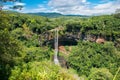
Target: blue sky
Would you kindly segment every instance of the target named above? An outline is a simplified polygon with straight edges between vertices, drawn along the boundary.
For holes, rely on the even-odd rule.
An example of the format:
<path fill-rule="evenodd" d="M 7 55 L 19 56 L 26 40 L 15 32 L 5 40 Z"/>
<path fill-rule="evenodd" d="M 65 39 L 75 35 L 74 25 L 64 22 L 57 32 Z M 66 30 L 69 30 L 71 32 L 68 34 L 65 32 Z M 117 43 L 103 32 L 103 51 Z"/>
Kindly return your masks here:
<path fill-rule="evenodd" d="M 4 7 L 4 9 L 9 9 L 10 6 L 15 5 L 24 5 L 24 8 L 21 10 L 16 10 L 23 13 L 29 13 L 44 12 L 56 12 L 64 14 L 74 14 L 89 15 L 94 15 L 109 14 L 114 13 L 116 9 L 120 8 L 120 0 L 22 0 L 21 4 L 20 2 L 14 3 L 6 3 Z"/>

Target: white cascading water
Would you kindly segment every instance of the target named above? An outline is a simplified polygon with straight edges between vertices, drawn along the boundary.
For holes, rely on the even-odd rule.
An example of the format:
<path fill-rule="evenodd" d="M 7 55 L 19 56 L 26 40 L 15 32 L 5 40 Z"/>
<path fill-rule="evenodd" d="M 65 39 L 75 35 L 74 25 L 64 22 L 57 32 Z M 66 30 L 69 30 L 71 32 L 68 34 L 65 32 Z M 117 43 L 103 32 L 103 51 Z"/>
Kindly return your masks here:
<path fill-rule="evenodd" d="M 54 59 L 54 63 L 57 65 L 59 65 L 59 62 L 57 54 L 58 56 L 58 29 L 55 29 L 55 40 L 54 38 L 55 44 L 54 42 L 55 48 Z"/>

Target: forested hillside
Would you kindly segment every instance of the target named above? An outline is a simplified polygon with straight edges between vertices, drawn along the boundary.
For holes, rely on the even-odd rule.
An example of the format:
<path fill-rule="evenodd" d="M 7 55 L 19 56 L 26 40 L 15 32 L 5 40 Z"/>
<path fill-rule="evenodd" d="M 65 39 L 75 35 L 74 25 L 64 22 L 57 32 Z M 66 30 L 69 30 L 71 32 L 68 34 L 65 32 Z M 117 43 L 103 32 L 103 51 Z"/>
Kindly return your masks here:
<path fill-rule="evenodd" d="M 21 13 L 6 11 L 0 11 L 0 80 L 77 80 L 81 79 L 86 80 L 119 80 L 120 78 L 120 15 L 119 13 L 110 15 L 106 15 L 96 16 L 86 18 L 76 17 L 66 17 L 64 16 L 56 18 L 50 18 L 39 16 L 25 14 Z M 55 32 L 50 32 L 56 28 L 59 28 L 59 39 L 58 37 L 59 46 L 58 44 L 59 50 L 59 59 L 63 60 L 63 63 L 61 60 L 61 66 L 55 65 L 53 61 L 54 51 L 54 38 Z M 65 67 L 62 66 L 64 65 Z M 77 77 L 75 76 L 78 75 Z"/>
<path fill-rule="evenodd" d="M 50 18 L 54 18 L 63 17 L 88 17 L 90 16 L 82 15 L 65 15 L 58 13 L 53 12 L 55 13 L 47 13 L 41 12 L 39 13 L 26 13 L 28 14 L 35 15 L 42 16 Z"/>

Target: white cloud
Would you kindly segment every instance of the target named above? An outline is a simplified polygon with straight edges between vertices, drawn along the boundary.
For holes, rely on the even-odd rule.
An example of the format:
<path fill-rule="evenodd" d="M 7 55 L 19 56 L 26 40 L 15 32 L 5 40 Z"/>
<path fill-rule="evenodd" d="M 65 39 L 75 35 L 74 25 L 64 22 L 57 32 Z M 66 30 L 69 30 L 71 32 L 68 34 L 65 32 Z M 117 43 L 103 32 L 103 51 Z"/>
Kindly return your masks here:
<path fill-rule="evenodd" d="M 86 2 L 86 0 L 50 0 L 48 3 L 49 6 L 52 7 L 56 8 L 63 7 L 72 7 L 80 4 Z"/>
<path fill-rule="evenodd" d="M 27 4 L 19 2 L 15 2 L 14 5 L 26 6 L 25 5 Z"/>
<path fill-rule="evenodd" d="M 111 2 L 107 2 L 109 3 L 99 4 L 94 7 L 94 9 L 102 10 L 100 9 L 108 9 L 114 4 Z"/>
<path fill-rule="evenodd" d="M 27 5 L 25 3 L 15 2 L 16 3 L 12 3 L 8 5 L 8 4 L 3 6 L 3 9 L 6 10 L 14 10 L 10 8 L 16 5 L 22 6 Z M 17 11 L 19 10 L 15 10 L 13 11 Z"/>
<path fill-rule="evenodd" d="M 101 14 L 110 14 L 114 12 L 117 8 L 120 8 L 120 0 L 116 0 L 112 1 L 108 0 L 104 1 L 104 2 L 101 0 L 102 1 L 101 5 L 99 2 L 99 4 L 95 4 L 91 3 L 86 0 L 50 0 L 48 4 L 48 6 L 53 8 L 53 12 L 55 10 L 58 12 L 60 12 L 64 14 L 79 14 L 86 15 Z"/>
<path fill-rule="evenodd" d="M 81 0 L 81 2 L 85 3 L 87 1 L 85 0 Z"/>
<path fill-rule="evenodd" d="M 120 8 L 120 5 L 119 5 L 120 4 L 120 1 L 119 0 L 118 1 L 107 2 L 107 3 L 99 4 L 93 7 L 93 11 L 96 11 L 93 14 L 96 13 L 96 14 L 111 14 L 111 13 L 114 13 L 117 8 Z M 118 1 L 119 1 L 119 2 Z"/>
<path fill-rule="evenodd" d="M 90 2 L 89 2 L 86 0 L 50 0 L 47 2 L 43 2 L 46 4 L 41 4 L 37 6 L 39 7 L 32 8 L 28 8 L 24 7 L 21 11 L 18 12 L 28 13 L 43 12 L 56 12 L 64 14 L 74 14 L 89 15 L 94 15 L 105 14 L 109 14 L 114 13 L 116 9 L 120 8 L 120 0 L 112 0 L 114 1 L 106 0 L 100 0 L 100 3 L 95 4 L 94 2 L 94 4 Z M 15 5 L 23 5 L 23 6 L 27 4 L 23 3 L 15 3 Z M 7 5 L 3 8 L 7 9 L 11 6 L 9 5 Z"/>
<path fill-rule="evenodd" d="M 11 5 L 5 5 L 4 4 L 3 9 L 8 10 L 6 9 L 11 9 L 9 8 L 13 6 Z"/>
<path fill-rule="evenodd" d="M 20 11 L 18 12 L 27 13 L 31 13 L 44 12 L 51 12 L 51 10 L 50 10 L 43 5 L 38 5 L 38 7 L 37 8 L 29 9 L 31 8 L 27 9 L 29 8 L 24 8 Z"/>

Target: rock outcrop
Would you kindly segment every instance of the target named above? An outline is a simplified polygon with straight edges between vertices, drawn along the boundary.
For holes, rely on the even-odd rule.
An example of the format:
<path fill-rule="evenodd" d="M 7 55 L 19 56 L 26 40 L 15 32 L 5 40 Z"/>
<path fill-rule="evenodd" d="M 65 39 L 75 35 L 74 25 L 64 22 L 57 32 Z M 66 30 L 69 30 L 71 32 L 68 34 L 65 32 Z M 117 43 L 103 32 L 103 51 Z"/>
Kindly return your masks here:
<path fill-rule="evenodd" d="M 105 43 L 105 39 L 103 38 L 97 38 L 96 41 L 96 43 L 103 44 Z"/>

